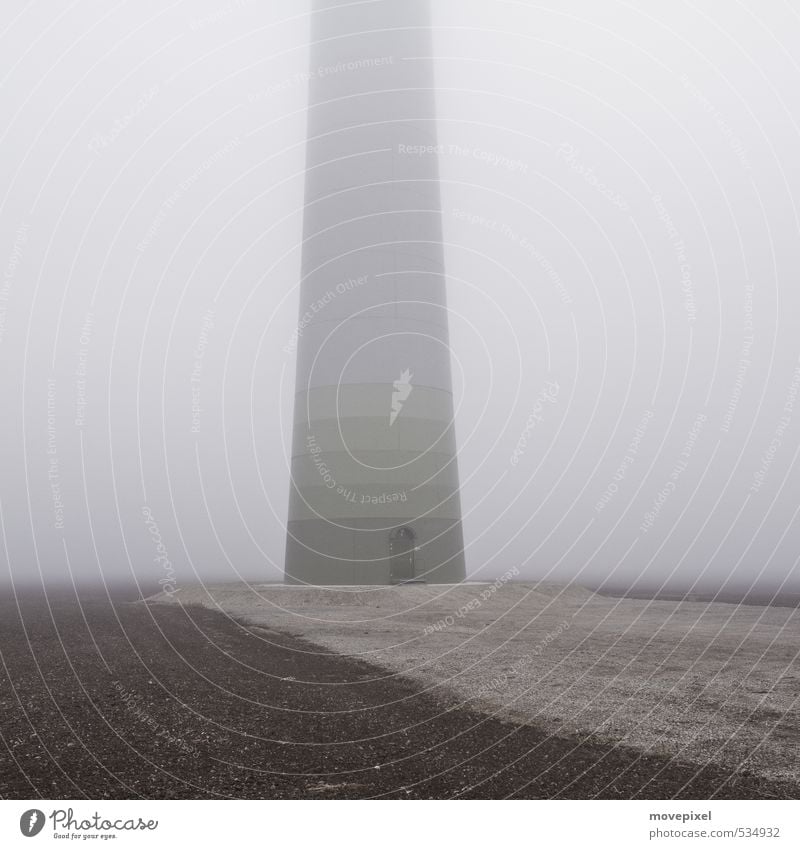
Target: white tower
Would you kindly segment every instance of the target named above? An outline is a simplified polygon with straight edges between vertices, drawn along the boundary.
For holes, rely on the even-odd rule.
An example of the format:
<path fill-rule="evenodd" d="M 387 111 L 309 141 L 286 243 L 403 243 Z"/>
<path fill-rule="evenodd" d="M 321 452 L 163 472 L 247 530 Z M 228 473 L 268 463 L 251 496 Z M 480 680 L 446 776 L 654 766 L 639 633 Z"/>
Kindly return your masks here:
<path fill-rule="evenodd" d="M 414 579 L 448 584 L 465 578 L 444 271 L 429 6 L 427 0 L 314 0 L 303 258 L 286 572 L 287 582 L 323 585 L 398 583 Z"/>

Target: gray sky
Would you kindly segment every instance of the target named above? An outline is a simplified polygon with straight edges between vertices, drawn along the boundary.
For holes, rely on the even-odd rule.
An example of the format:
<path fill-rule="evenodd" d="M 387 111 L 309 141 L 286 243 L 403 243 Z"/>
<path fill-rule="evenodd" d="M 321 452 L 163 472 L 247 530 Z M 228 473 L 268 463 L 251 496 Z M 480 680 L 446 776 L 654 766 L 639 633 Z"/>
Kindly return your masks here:
<path fill-rule="evenodd" d="M 435 0 L 435 17 L 444 225 L 468 571 L 476 578 L 496 577 L 516 565 L 524 577 L 633 584 L 792 586 L 799 543 L 800 317 L 798 214 L 798 13 L 784 2 L 697 4 L 570 2 L 546 5 L 494 0 Z M 295 356 L 285 350 L 296 326 L 302 216 L 309 21 L 306 5 L 295 2 L 29 3 L 8 0 L 0 21 L 3 122 L 0 132 L 0 355 L 4 566 L 18 580 L 51 577 L 159 578 L 278 579 L 282 576 Z"/>

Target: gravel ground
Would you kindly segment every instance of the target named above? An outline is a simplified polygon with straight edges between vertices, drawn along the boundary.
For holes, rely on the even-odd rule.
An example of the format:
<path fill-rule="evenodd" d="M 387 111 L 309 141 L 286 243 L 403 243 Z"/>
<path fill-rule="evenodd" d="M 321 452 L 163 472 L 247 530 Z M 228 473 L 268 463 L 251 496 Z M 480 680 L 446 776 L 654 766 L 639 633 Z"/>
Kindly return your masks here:
<path fill-rule="evenodd" d="M 202 608 L 126 602 L 101 596 L 0 599 L 0 795 L 4 798 L 373 798 L 507 798 L 797 798 L 797 785 L 767 779 L 746 769 L 737 771 L 640 753 L 630 748 L 597 743 L 491 717 L 478 710 L 459 708 L 407 676 L 389 675 L 379 666 L 339 655 L 294 636 L 263 626 L 249 631 L 227 616 Z"/>
<path fill-rule="evenodd" d="M 314 588 L 235 584 L 182 588 L 174 597 L 158 597 L 165 602 L 206 605 L 244 621 L 296 634 L 340 654 L 358 658 L 417 681 L 431 695 L 508 720 L 530 723 L 553 734 L 618 744 L 643 752 L 731 769 L 745 768 L 771 780 L 800 782 L 800 612 L 795 608 L 609 598 L 572 585 L 500 583 L 358 588 Z"/>

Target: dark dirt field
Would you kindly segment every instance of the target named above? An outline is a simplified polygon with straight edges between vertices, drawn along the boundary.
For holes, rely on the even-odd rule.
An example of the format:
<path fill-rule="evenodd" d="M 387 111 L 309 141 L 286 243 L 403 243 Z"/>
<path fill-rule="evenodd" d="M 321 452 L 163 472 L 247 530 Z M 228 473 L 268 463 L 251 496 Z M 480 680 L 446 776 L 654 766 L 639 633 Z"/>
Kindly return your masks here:
<path fill-rule="evenodd" d="M 0 596 L 0 798 L 176 799 L 181 798 L 688 798 L 798 798 L 797 786 L 764 781 L 743 768 L 737 773 L 649 756 L 618 747 L 549 736 L 534 727 L 509 724 L 462 709 L 451 709 L 443 698 L 420 694 L 418 686 L 367 664 L 336 655 L 292 637 L 263 630 L 253 634 L 219 614 L 205 610 L 127 603 L 136 593 L 117 591 L 111 603 L 105 594 L 62 594 Z"/>

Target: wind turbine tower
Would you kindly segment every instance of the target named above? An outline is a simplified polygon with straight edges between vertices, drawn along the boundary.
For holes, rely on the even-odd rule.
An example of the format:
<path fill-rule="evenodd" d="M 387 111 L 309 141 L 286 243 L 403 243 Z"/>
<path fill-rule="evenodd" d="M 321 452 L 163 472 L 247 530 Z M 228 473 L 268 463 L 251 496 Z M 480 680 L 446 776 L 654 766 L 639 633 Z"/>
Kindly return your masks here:
<path fill-rule="evenodd" d="M 443 248 L 430 13 L 428 0 L 316 0 L 313 4 L 303 253 L 290 497 L 285 573 L 287 582 L 320 585 L 368 585 L 422 581 L 451 584 L 465 579 Z"/>

